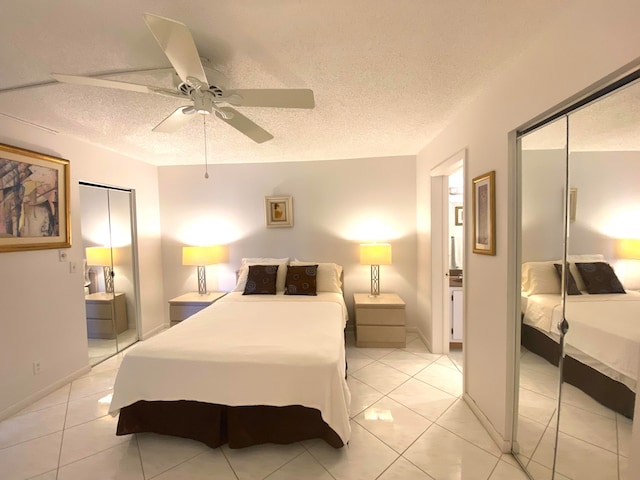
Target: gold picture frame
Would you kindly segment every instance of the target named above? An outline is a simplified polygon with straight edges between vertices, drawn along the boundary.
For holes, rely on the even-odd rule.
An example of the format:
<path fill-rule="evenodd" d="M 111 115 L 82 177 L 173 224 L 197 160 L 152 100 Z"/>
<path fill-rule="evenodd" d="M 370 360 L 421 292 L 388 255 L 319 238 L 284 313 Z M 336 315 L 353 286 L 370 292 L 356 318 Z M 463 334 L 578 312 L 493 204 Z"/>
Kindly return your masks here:
<path fill-rule="evenodd" d="M 473 253 L 488 255 L 496 255 L 496 241 L 495 234 L 496 230 L 495 219 L 495 171 L 490 172 L 476 177 L 472 180 L 473 190 L 472 196 L 473 202 Z"/>
<path fill-rule="evenodd" d="M 67 160 L 0 143 L 0 225 L 0 252 L 22 251 L 46 249 L 69 248 L 71 244 L 70 213 L 69 201 L 70 195 L 70 168 Z"/>
<path fill-rule="evenodd" d="M 455 226 L 462 226 L 463 224 L 463 207 L 461 206 L 456 206 L 454 209 L 455 218 L 454 219 Z"/>
<path fill-rule="evenodd" d="M 267 228 L 274 228 L 293 227 L 293 221 L 292 196 L 265 196 L 266 220 L 266 224 Z"/>

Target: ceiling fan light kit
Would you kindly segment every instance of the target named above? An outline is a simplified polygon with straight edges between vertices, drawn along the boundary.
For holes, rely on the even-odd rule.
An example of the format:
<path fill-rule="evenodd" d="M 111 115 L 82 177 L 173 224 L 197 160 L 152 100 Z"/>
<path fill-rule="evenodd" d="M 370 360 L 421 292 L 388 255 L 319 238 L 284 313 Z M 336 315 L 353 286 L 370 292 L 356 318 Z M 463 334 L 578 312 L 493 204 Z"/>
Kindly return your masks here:
<path fill-rule="evenodd" d="M 144 21 L 171 64 L 177 77 L 174 82 L 175 90 L 164 88 L 92 77 L 58 74 L 51 74 L 55 80 L 64 83 L 104 87 L 165 96 L 191 101 L 191 105 L 182 105 L 152 129 L 156 132 L 170 133 L 176 131 L 191 121 L 195 112 L 204 115 L 215 113 L 215 117 L 247 136 L 257 143 L 262 143 L 272 139 L 272 135 L 240 112 L 230 106 L 243 107 L 294 108 L 313 109 L 315 105 L 313 91 L 309 89 L 227 89 L 224 76 L 219 72 L 205 65 L 209 62 L 201 59 L 190 31 L 183 23 L 167 18 L 151 14 L 144 13 Z"/>

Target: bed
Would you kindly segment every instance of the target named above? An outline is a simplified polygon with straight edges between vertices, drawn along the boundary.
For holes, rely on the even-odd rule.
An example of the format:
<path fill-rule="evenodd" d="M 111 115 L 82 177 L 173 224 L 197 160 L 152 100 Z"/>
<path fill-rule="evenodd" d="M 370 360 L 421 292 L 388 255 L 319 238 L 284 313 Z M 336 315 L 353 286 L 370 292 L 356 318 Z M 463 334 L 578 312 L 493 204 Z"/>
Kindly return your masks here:
<path fill-rule="evenodd" d="M 349 414 L 350 394 L 346 381 L 344 330 L 348 317 L 344 299 L 339 286 L 341 269 L 337 266 L 317 267 L 317 291 L 313 294 L 284 294 L 285 282 L 279 272 L 274 293 L 245 293 L 256 284 L 247 272 L 264 262 L 243 260 L 244 273 L 241 267 L 236 290 L 172 328 L 133 347 L 124 357 L 115 382 L 110 414 L 120 413 L 116 435 L 151 432 L 195 439 L 215 448 L 226 443 L 231 448 L 240 448 L 263 443 L 290 443 L 312 438 L 321 438 L 336 449 L 346 444 L 350 436 Z M 289 262 L 279 264 L 288 273 L 293 266 L 310 267 L 302 262 Z M 329 283 L 323 273 L 332 275 Z"/>
<path fill-rule="evenodd" d="M 567 295 L 565 305 L 565 317 L 569 323 L 569 330 L 565 340 L 565 351 L 563 367 L 564 380 L 582 390 L 600 403 L 629 418 L 633 418 L 637 383 L 640 345 L 640 292 L 628 290 L 624 293 L 589 293 L 579 272 L 569 264 L 579 294 Z M 552 284 L 548 269 L 549 262 L 531 262 L 523 266 L 522 326 L 521 345 L 542 357 L 557 366 L 561 356 L 559 323 L 563 317 L 561 297 Z M 558 290 L 560 275 L 556 276 Z"/>

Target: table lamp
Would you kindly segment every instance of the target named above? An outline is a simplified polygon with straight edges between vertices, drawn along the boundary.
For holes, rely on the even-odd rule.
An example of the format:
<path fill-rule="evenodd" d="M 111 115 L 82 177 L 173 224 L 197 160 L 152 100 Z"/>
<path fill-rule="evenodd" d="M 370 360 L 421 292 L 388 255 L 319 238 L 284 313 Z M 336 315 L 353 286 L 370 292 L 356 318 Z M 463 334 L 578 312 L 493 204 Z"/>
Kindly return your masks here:
<path fill-rule="evenodd" d="M 114 273 L 112 269 L 112 253 L 110 247 L 89 247 L 85 249 L 86 255 L 87 265 L 99 266 L 103 267 L 104 280 L 106 293 L 114 293 L 114 288 L 113 281 Z"/>
<path fill-rule="evenodd" d="M 387 243 L 373 243 L 369 244 L 360 244 L 360 264 L 371 266 L 371 288 L 370 297 L 377 297 L 380 293 L 379 286 L 380 282 L 379 265 L 388 265 L 392 263 L 392 258 L 391 245 Z"/>
<path fill-rule="evenodd" d="M 619 239 L 616 243 L 615 249 L 617 258 L 628 260 L 640 260 L 640 239 Z"/>
<path fill-rule="evenodd" d="M 198 284 L 198 293 L 204 296 L 207 292 L 206 287 L 206 271 L 205 266 L 225 262 L 227 258 L 227 250 L 222 246 L 185 246 L 182 250 L 182 264 L 185 265 L 197 266 Z"/>

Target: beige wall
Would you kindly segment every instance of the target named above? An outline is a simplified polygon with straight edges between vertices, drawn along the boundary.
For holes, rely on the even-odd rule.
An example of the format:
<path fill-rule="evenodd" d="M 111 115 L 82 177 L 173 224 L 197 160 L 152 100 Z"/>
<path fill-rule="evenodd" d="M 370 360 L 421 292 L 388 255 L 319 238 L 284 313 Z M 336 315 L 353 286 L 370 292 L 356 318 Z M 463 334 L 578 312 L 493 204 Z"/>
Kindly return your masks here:
<path fill-rule="evenodd" d="M 515 302 L 517 282 L 515 278 L 515 146 L 509 142 L 509 133 L 619 69 L 635 61 L 639 54 L 640 34 L 636 24 L 640 9 L 639 2 L 624 1 L 616 2 L 589 1 L 580 2 L 558 17 L 555 27 L 541 33 L 539 39 L 501 72 L 496 72 L 494 81 L 470 105 L 466 105 L 445 130 L 419 153 L 417 167 L 419 271 L 418 283 L 419 309 L 418 316 L 428 325 L 431 321 L 429 300 L 430 282 L 425 272 L 430 270 L 429 251 L 431 243 L 429 228 L 430 208 L 430 169 L 463 148 L 467 148 L 466 191 L 470 191 L 471 179 L 492 170 L 496 170 L 497 256 L 473 255 L 470 248 L 471 230 L 466 230 L 465 277 L 465 391 L 470 402 L 478 408 L 488 427 L 503 448 L 507 447 L 511 436 L 515 310 Z"/>
<path fill-rule="evenodd" d="M 72 247 L 67 250 L 69 261 L 77 262 L 80 267 L 75 274 L 70 273 L 69 264 L 59 262 L 57 250 L 0 253 L 0 419 L 5 417 L 35 399 L 63 384 L 88 367 L 88 362 L 82 268 L 83 255 L 80 228 L 78 181 L 82 180 L 134 189 L 137 193 L 142 333 L 148 333 L 162 326 L 162 272 L 160 261 L 160 231 L 156 167 L 136 161 L 64 136 L 49 133 L 0 116 L 0 142 L 70 160 L 71 184 Z M 41 363 L 41 374 L 33 375 L 32 364 L 35 360 Z"/>
<path fill-rule="evenodd" d="M 415 157 L 401 157 L 284 163 L 217 165 L 209 168 L 210 179 L 203 179 L 203 166 L 163 167 L 159 169 L 163 239 L 163 267 L 165 274 L 165 300 L 197 288 L 196 268 L 181 266 L 181 249 L 182 245 L 223 243 L 229 246 L 229 263 L 208 268 L 207 289 L 232 290 L 235 284 L 235 273 L 242 257 L 287 257 L 340 263 L 344 268 L 345 297 L 351 310 L 352 292 L 368 292 L 370 288 L 370 267 L 359 264 L 359 242 L 387 241 L 392 244 L 393 264 L 380 267 L 381 291 L 396 292 L 406 301 L 408 324 L 413 327 L 417 325 L 415 292 L 416 274 L 416 243 L 415 222 L 416 210 Z M 265 228 L 265 198 L 270 195 L 293 195 L 294 224 L 292 228 Z"/>

